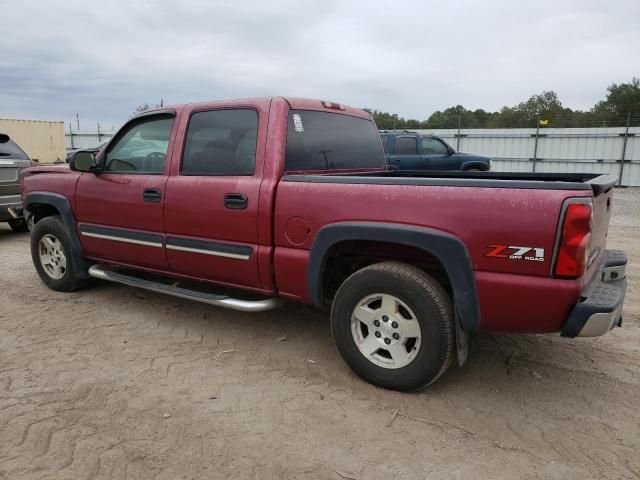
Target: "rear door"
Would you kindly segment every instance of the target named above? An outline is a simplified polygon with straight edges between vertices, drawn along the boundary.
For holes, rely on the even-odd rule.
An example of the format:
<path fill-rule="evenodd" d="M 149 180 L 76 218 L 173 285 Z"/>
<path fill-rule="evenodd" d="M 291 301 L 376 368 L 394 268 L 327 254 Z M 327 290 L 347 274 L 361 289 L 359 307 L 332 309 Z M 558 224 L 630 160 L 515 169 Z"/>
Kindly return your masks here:
<path fill-rule="evenodd" d="M 170 268 L 177 273 L 197 278 L 235 286 L 259 288 L 258 261 L 258 206 L 266 132 L 267 113 L 252 106 L 235 105 L 231 108 L 220 108 L 191 112 L 182 139 L 182 159 L 173 163 L 172 174 L 167 183 L 164 209 L 167 256 Z"/>
<path fill-rule="evenodd" d="M 174 119 L 172 113 L 160 113 L 145 116 L 133 120 L 120 130 L 103 155 L 103 170 L 98 174 L 84 172 L 78 181 L 76 192 L 76 212 L 81 243 L 88 256 L 113 262 L 167 271 L 168 266 L 163 243 L 163 202 L 170 161 L 166 157 L 174 130 Z"/>
<path fill-rule="evenodd" d="M 391 148 L 391 153 L 388 158 L 388 163 L 391 169 L 412 170 L 419 170 L 423 168 L 421 164 L 421 158 L 418 151 L 417 136 L 403 135 L 393 138 L 393 144 Z"/>

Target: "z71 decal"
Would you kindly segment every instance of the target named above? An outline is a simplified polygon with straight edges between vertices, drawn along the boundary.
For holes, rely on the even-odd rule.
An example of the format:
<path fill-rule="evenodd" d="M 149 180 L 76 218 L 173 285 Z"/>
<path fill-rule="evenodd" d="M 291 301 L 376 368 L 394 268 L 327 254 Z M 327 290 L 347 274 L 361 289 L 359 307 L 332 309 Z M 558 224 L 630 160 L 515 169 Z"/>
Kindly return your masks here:
<path fill-rule="evenodd" d="M 491 250 L 485 254 L 486 257 L 507 258 L 505 259 L 531 261 L 544 262 L 544 248 L 521 246 L 497 245 L 487 245 Z"/>

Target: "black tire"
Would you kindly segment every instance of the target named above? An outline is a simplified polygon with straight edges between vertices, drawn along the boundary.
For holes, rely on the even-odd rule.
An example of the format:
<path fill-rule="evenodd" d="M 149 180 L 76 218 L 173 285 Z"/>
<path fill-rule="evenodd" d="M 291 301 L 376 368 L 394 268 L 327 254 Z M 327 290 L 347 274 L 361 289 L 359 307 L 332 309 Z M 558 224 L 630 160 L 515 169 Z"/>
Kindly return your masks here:
<path fill-rule="evenodd" d="M 14 232 L 19 233 L 23 233 L 28 232 L 28 228 L 26 220 L 22 218 L 18 218 L 20 219 L 13 219 L 8 221 L 8 223 L 10 227 Z"/>
<path fill-rule="evenodd" d="M 380 387 L 402 391 L 409 391 L 421 389 L 435 382 L 447 369 L 452 362 L 455 342 L 451 299 L 441 285 L 432 277 L 425 272 L 411 265 L 395 262 L 383 262 L 364 268 L 351 275 L 340 287 L 333 302 L 331 316 L 332 333 L 338 349 L 344 360 L 358 376 L 371 383 Z M 352 332 L 351 322 L 354 310 L 362 300 L 373 294 L 384 294 L 393 296 L 408 306 L 413 312 L 419 324 L 421 333 L 419 348 L 412 361 L 401 368 L 387 368 L 376 364 L 362 353 L 357 345 Z"/>
<path fill-rule="evenodd" d="M 34 227 L 31 236 L 31 250 L 32 260 L 38 274 L 43 282 L 50 288 L 57 291 L 70 292 L 83 288 L 88 282 L 85 274 L 78 269 L 78 261 L 73 255 L 71 239 L 69 232 L 60 216 L 49 216 L 37 222 Z M 40 240 L 47 235 L 52 236 L 60 242 L 61 250 L 66 260 L 66 267 L 61 278 L 53 278 L 45 269 L 40 258 Z"/>

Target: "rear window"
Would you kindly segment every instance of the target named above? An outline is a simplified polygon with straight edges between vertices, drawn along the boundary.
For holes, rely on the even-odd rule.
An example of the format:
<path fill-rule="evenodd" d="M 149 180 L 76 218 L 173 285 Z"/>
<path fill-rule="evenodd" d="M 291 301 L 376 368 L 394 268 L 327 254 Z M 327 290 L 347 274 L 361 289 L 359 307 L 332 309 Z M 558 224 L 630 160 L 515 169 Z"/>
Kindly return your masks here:
<path fill-rule="evenodd" d="M 24 160 L 29 160 L 29 158 L 26 154 L 16 143 L 11 140 L 4 142 L 0 142 L 0 158 L 8 158 Z"/>
<path fill-rule="evenodd" d="M 339 169 L 384 168 L 385 164 L 385 159 L 378 132 L 373 122 L 365 119 L 335 113 L 300 110 L 290 110 L 289 115 L 285 169 L 289 171 Z"/>

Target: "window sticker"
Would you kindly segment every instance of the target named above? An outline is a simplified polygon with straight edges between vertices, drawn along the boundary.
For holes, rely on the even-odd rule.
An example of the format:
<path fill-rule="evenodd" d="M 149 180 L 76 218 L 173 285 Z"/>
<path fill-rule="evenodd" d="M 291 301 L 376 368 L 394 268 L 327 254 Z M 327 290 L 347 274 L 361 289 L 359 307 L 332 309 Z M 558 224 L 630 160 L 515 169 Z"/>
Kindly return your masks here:
<path fill-rule="evenodd" d="M 294 123 L 294 128 L 296 132 L 304 132 L 301 115 L 297 114 L 293 114 L 292 118 Z"/>

